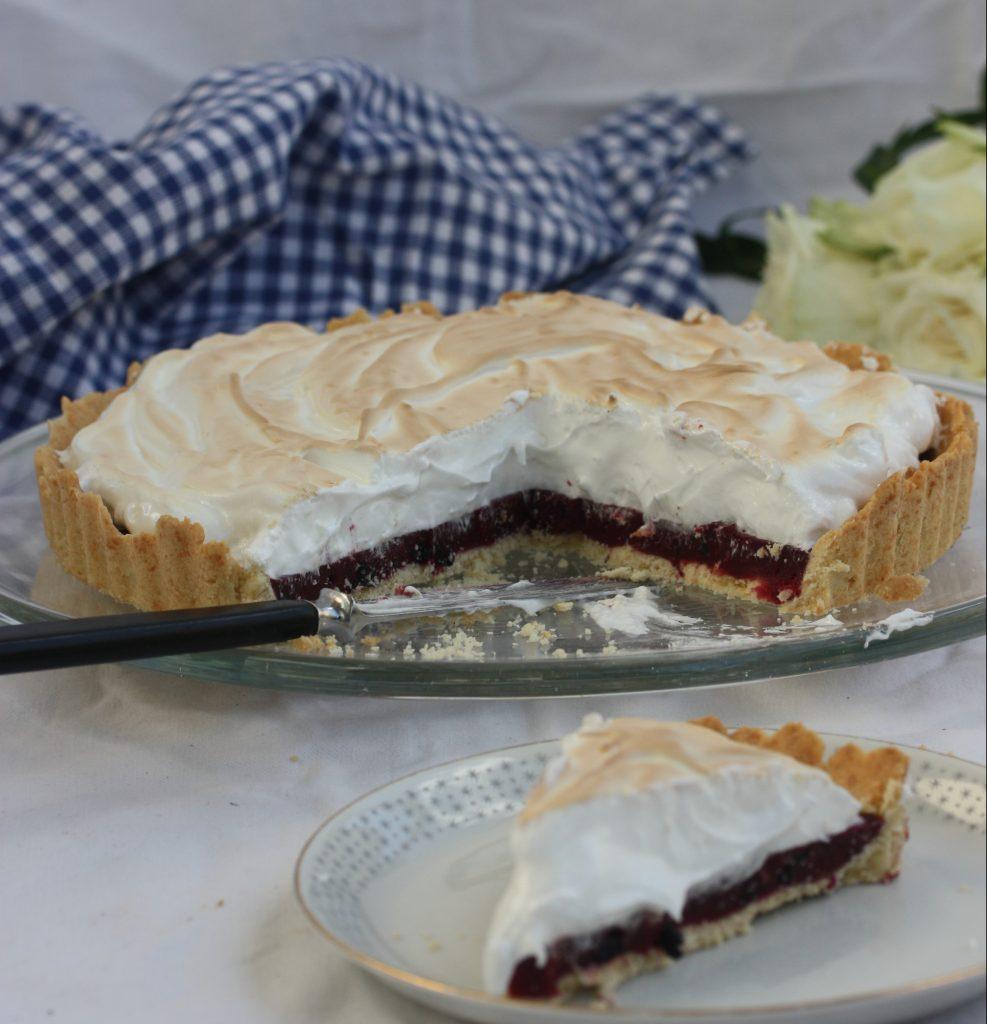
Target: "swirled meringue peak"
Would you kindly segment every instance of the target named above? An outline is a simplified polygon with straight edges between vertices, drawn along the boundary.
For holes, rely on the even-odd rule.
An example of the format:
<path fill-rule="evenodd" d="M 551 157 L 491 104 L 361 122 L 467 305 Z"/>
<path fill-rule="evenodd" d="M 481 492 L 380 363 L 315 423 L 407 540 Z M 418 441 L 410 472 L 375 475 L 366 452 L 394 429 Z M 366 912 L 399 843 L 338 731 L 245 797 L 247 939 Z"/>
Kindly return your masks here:
<path fill-rule="evenodd" d="M 409 532 L 439 526 L 514 492 L 537 488 L 641 511 L 646 518 L 689 526 L 722 520 L 758 537 L 805 548 L 850 517 L 886 477 L 915 464 L 932 441 L 938 423 L 934 394 L 895 373 L 850 370 L 810 343 L 784 343 L 754 320 L 739 327 L 699 310 L 679 322 L 596 298 L 556 293 L 504 298 L 497 306 L 443 318 L 424 306 L 373 321 L 356 319 L 322 333 L 289 323 L 271 323 L 240 336 L 217 335 L 149 359 L 135 382 L 75 437 L 61 459 L 130 532 L 148 531 L 163 514 L 200 522 L 208 539 L 226 541 L 237 558 L 260 566 L 272 577 L 301 572 Z"/>

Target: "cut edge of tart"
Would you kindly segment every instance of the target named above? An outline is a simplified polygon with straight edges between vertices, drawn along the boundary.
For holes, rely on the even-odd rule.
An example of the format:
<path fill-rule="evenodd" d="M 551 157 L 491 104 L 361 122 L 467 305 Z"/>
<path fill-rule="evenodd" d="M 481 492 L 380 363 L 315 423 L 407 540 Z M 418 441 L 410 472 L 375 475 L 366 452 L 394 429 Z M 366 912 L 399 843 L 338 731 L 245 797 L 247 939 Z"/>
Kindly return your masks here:
<path fill-rule="evenodd" d="M 782 613 L 819 615 L 873 593 L 891 601 L 914 599 L 925 586 L 919 573 L 943 555 L 960 535 L 968 516 L 976 453 L 976 423 L 969 405 L 953 396 L 937 394 L 940 425 L 935 451 L 918 466 L 890 475 L 852 517 L 822 535 L 809 551 L 762 542 L 723 522 L 663 531 L 661 524 L 644 523 L 637 512 L 537 491 L 507 496 L 459 521 L 424 531 L 428 558 L 416 561 L 417 535 L 395 538 L 349 559 L 300 576 L 270 579 L 260 567 L 239 561 L 225 542 L 207 540 L 201 524 L 167 515 L 158 517 L 153 531 L 130 533 L 120 527 L 98 493 L 83 490 L 75 471 L 64 466 L 59 457 L 80 430 L 96 420 L 124 388 L 63 401 L 61 416 L 49 422 L 50 442 L 37 451 L 35 460 L 45 532 L 60 564 L 73 576 L 121 601 L 146 610 L 199 607 L 280 597 L 316 597 L 323 586 L 336 586 L 365 595 L 386 592 L 398 584 L 429 582 L 452 566 L 462 576 L 491 574 L 513 550 L 526 545 L 584 556 L 609 575 L 644 581 L 686 583 L 725 595 L 774 603 Z M 858 345 L 835 343 L 826 348 L 827 355 L 851 369 L 889 370 L 888 358 Z M 136 363 L 128 375 L 128 388 L 141 372 Z M 705 551 L 706 563 L 691 557 L 692 549 Z M 362 321 L 353 316 L 329 329 Z M 786 582 L 789 568 L 795 585 Z"/>
<path fill-rule="evenodd" d="M 707 728 L 737 743 L 763 748 L 824 772 L 859 803 L 860 819 L 844 830 L 813 843 L 772 853 L 752 874 L 730 884 L 689 895 L 679 918 L 647 906 L 606 926 L 588 932 L 559 935 L 545 947 L 543 964 L 530 955 L 514 962 L 506 993 L 514 998 L 558 1001 L 582 990 L 592 990 L 608 1000 L 618 986 L 636 976 L 665 967 L 684 954 L 715 946 L 750 930 L 753 920 L 782 906 L 854 884 L 891 882 L 899 872 L 902 851 L 908 836 L 908 821 L 901 799 L 909 762 L 905 753 L 892 746 L 865 751 L 851 742 L 826 755 L 825 743 L 818 734 L 799 723 L 789 723 L 774 732 L 746 727 L 728 731 L 717 717 L 705 717 L 680 724 Z M 530 795 L 519 817 L 519 824 L 537 818 L 556 805 L 543 776 Z M 597 755 L 612 763 L 621 755 L 613 751 L 621 742 L 603 739 Z M 560 797 L 562 806 L 585 795 Z M 615 723 L 602 722 L 601 731 Z"/>

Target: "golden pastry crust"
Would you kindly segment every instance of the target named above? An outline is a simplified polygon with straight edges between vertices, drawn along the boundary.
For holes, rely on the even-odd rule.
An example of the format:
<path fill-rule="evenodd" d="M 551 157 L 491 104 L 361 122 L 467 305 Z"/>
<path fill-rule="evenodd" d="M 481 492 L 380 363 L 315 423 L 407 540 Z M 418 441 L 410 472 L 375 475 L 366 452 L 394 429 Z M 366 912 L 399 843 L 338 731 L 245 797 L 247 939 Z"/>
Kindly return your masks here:
<path fill-rule="evenodd" d="M 225 543 L 206 540 L 200 524 L 162 515 L 153 533 L 127 534 L 117 526 L 100 496 L 82 491 L 76 474 L 62 466 L 57 453 L 67 447 L 77 432 L 96 419 L 122 389 L 62 401 L 62 416 L 49 422 L 50 442 L 37 451 L 35 461 L 45 531 L 58 561 L 73 576 L 123 602 L 145 610 L 167 610 L 272 598 L 271 583 L 259 567 L 238 563 Z M 977 429 L 971 408 L 956 397 L 940 396 L 941 432 L 934 458 L 889 478 L 851 519 L 823 536 L 812 549 L 800 594 L 778 606 L 781 612 L 820 615 L 872 593 L 892 601 L 913 599 L 925 584 L 916 574 L 936 561 L 956 541 L 968 518 L 976 455 Z M 641 579 L 682 581 L 731 596 L 757 600 L 754 583 L 720 575 L 705 566 L 688 564 L 680 569 L 667 560 L 626 547 L 607 550 L 601 547 L 602 563 L 616 575 L 630 573 Z M 887 357 L 859 346 L 842 343 L 826 347 L 830 356 L 853 368 L 888 368 Z M 346 318 L 330 322 L 330 330 L 370 319 L 360 310 Z M 429 315 L 440 316 L 428 303 L 413 306 Z M 128 386 L 140 369 L 135 365 L 128 376 Z"/>
<path fill-rule="evenodd" d="M 246 568 L 232 558 L 227 544 L 206 541 L 201 524 L 162 515 L 153 533 L 130 534 L 121 530 L 114 522 L 106 504 L 98 495 L 82 491 L 76 473 L 63 467 L 56 453 L 66 447 L 78 431 L 93 421 L 123 388 L 105 393 L 95 393 L 74 401 L 62 399 L 62 416 L 49 423 L 50 441 L 34 454 L 44 527 L 50 545 L 61 566 L 75 577 L 118 600 L 147 611 L 214 606 L 273 598 L 269 580 L 259 569 Z"/>
<path fill-rule="evenodd" d="M 909 758 L 894 747 L 879 748 L 865 753 L 857 744 L 849 743 L 837 749 L 826 760 L 824 742 L 819 735 L 801 723 L 790 722 L 773 732 L 747 727 L 738 728 L 731 732 L 713 715 L 691 720 L 692 724 L 711 729 L 735 741 L 765 748 L 791 757 L 803 763 L 826 771 L 835 782 L 850 792 L 860 803 L 864 811 L 887 816 L 900 804 L 903 784 L 908 770 Z"/>
<path fill-rule="evenodd" d="M 813 546 L 799 597 L 784 606 L 786 611 L 819 614 L 874 594 L 889 601 L 912 600 L 923 591 L 926 582 L 916 575 L 939 559 L 958 539 L 969 517 L 977 450 L 977 425 L 970 406 L 956 397 L 939 395 L 940 433 L 933 458 L 887 479 L 857 513 L 836 529 L 828 532 Z M 865 356 L 887 359 L 860 346 L 842 344 L 827 346 L 827 353 L 854 369 Z"/>

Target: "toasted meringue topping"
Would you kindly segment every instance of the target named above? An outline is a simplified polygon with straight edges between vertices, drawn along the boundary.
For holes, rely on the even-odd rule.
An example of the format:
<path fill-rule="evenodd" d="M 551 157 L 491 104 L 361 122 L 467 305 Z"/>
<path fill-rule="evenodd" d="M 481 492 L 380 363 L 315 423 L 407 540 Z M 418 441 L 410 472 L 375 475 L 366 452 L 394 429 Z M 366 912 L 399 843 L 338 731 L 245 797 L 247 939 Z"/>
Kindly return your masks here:
<path fill-rule="evenodd" d="M 562 739 L 562 752 L 529 796 L 519 820 L 524 824 L 552 810 L 607 796 L 629 795 L 648 788 L 734 769 L 755 772 L 767 770 L 781 763 L 791 766 L 792 758 L 765 748 L 737 742 L 711 729 L 689 723 L 659 721 L 641 718 L 618 718 L 606 720 L 599 715 L 588 715 L 579 730 Z"/>
<path fill-rule="evenodd" d="M 318 333 L 293 324 L 269 324 L 242 336 L 218 335 L 150 359 L 131 388 L 115 399 L 98 421 L 78 433 L 62 459 L 131 532 L 146 531 L 164 514 L 199 521 L 209 539 L 224 540 L 245 559 L 260 563 L 272 575 L 300 572 L 410 530 L 433 527 L 523 487 L 543 487 L 601 502 L 636 507 L 650 517 L 688 524 L 723 519 L 766 539 L 808 547 L 824 532 L 848 518 L 887 476 L 914 464 L 933 438 L 937 422 L 934 395 L 894 373 L 851 371 L 808 343 L 785 343 L 754 320 L 739 328 L 701 311 L 680 322 L 586 296 L 559 293 L 504 299 L 498 306 L 444 318 L 422 309 Z"/>

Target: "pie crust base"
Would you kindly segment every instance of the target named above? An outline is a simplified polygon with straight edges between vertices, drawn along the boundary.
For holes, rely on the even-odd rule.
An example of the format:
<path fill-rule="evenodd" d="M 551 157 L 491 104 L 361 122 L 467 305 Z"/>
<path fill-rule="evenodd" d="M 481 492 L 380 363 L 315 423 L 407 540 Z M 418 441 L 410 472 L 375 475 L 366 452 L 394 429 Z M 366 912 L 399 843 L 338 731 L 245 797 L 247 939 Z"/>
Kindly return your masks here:
<path fill-rule="evenodd" d="M 60 564 L 73 576 L 120 601 L 144 610 L 164 610 L 225 605 L 273 598 L 268 578 L 259 568 L 245 568 L 233 558 L 226 543 L 206 541 L 201 524 L 162 515 L 153 533 L 129 534 L 118 528 L 100 495 L 82 491 L 76 473 L 63 467 L 56 452 L 65 449 L 77 432 L 96 419 L 122 389 L 90 394 L 76 401 L 62 399 L 62 416 L 49 422 L 49 443 L 36 451 L 35 462 L 44 527 L 50 545 Z M 132 367 L 130 379 L 137 373 Z"/>
<path fill-rule="evenodd" d="M 122 389 L 62 401 L 62 416 L 49 422 L 50 441 L 36 452 L 35 461 L 43 519 L 48 541 L 62 567 L 78 579 L 123 602 L 148 611 L 200 607 L 268 599 L 274 596 L 268 577 L 260 568 L 241 565 L 223 542 L 206 541 L 200 524 L 162 515 L 153 533 L 130 534 L 120 530 L 100 496 L 82 490 L 75 472 L 64 467 L 58 457 L 79 430 L 95 420 Z M 918 573 L 935 562 L 958 538 L 968 518 L 977 448 L 977 427 L 970 405 L 952 396 L 940 395 L 940 435 L 935 457 L 887 479 L 853 517 L 821 537 L 812 549 L 799 595 L 775 607 L 783 613 L 819 615 L 872 594 L 894 601 L 914 599 L 926 585 Z M 538 537 L 538 546 L 589 557 L 611 575 L 645 581 L 683 582 L 731 596 L 754 599 L 755 583 L 718 574 L 706 566 L 689 562 L 680 570 L 668 560 L 627 547 L 609 548 L 581 536 Z M 864 358 L 872 368 L 888 369 L 887 357 L 844 343 L 827 346 L 827 353 L 852 368 L 862 368 Z M 509 537 L 478 553 L 477 562 L 493 564 L 531 536 Z M 431 567 L 422 567 L 401 582 L 425 582 L 436 577 Z M 128 375 L 128 385 L 135 379 L 140 367 L 135 364 Z M 465 561 L 460 557 L 452 570 L 462 574 Z"/>

